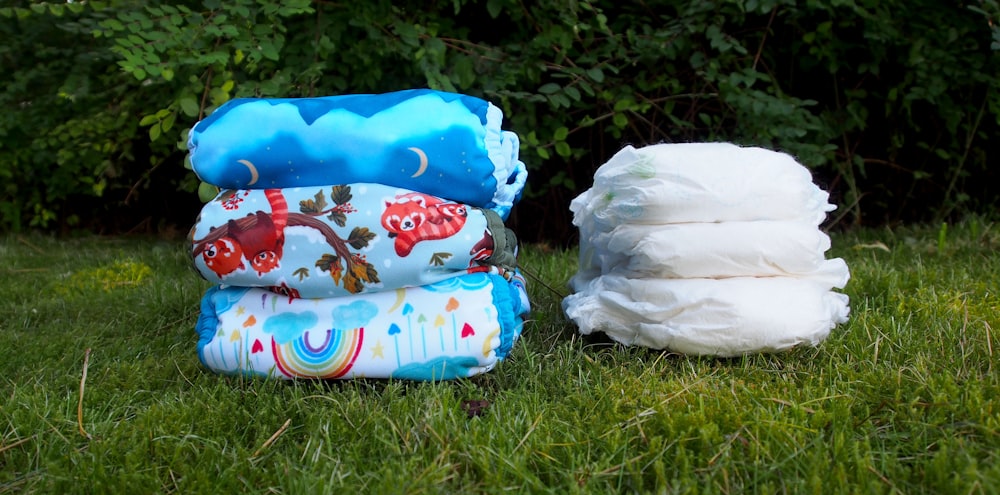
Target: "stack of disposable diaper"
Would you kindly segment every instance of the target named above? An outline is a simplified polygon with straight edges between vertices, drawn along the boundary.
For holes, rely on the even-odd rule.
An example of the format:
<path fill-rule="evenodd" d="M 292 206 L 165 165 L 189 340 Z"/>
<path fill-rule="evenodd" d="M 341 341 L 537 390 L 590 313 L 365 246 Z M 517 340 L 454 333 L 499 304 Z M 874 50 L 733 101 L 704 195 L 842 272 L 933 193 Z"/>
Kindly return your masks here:
<path fill-rule="evenodd" d="M 501 129 L 502 112 L 487 101 L 464 95 L 427 90 L 411 90 L 385 94 L 273 99 L 237 99 L 226 103 L 191 129 L 188 145 L 191 164 L 199 178 L 222 189 L 216 198 L 205 204 L 189 236 L 195 269 L 214 285 L 203 295 L 197 328 L 199 360 L 213 372 L 288 378 L 390 378 L 436 380 L 466 377 L 488 371 L 507 356 L 519 336 L 529 305 L 523 279 L 516 268 L 517 241 L 504 222 L 525 186 L 526 168 L 518 158 L 518 135 Z"/>
<path fill-rule="evenodd" d="M 848 319 L 848 296 L 833 290 L 845 287 L 850 273 L 842 258 L 825 259 L 831 240 L 818 227 L 834 206 L 828 203 L 828 194 L 815 185 L 808 170 L 789 155 L 760 148 L 741 147 L 727 143 L 660 144 L 641 148 L 626 147 L 596 171 L 593 187 L 573 200 L 570 207 L 580 234 L 580 267 L 569 283 L 574 293 L 563 300 L 563 309 L 585 335 L 600 331 L 619 342 L 690 354 L 724 356 L 781 351 L 801 344 L 816 345 L 827 337 L 832 328 Z"/>

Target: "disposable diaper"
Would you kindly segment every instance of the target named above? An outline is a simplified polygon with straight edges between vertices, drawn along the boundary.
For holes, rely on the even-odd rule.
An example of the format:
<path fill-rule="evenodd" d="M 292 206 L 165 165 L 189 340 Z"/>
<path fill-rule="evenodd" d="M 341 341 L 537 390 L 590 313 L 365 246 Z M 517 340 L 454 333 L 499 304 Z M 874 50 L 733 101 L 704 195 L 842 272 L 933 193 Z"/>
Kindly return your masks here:
<path fill-rule="evenodd" d="M 723 356 L 782 351 L 800 345 L 814 345 L 826 338 L 833 327 L 848 320 L 848 297 L 832 289 L 843 289 L 851 276 L 843 259 L 825 259 L 832 242 L 818 227 L 834 208 L 827 193 L 813 183 L 811 172 L 789 155 L 770 150 L 724 143 L 659 144 L 641 148 L 625 147 L 596 171 L 593 186 L 572 201 L 570 207 L 580 235 L 579 266 L 569 284 L 574 293 L 562 300 L 565 314 L 576 323 L 581 334 L 603 332 L 618 342 L 689 354 Z"/>
<path fill-rule="evenodd" d="M 815 345 L 824 340 L 835 325 L 846 321 L 849 313 L 848 296 L 829 290 L 828 286 L 812 280 L 789 277 L 744 277 L 724 279 L 679 279 L 627 278 L 618 274 L 607 274 L 594 279 L 582 290 L 563 299 L 565 313 L 578 325 L 581 335 L 603 332 L 616 341 L 629 345 L 637 345 L 694 355 L 735 356 L 748 353 L 782 351 L 801 344 Z"/>
<path fill-rule="evenodd" d="M 651 224 L 767 220 L 794 220 L 819 225 L 835 207 L 828 202 L 829 195 L 814 184 L 808 170 L 789 155 L 761 148 L 743 147 L 728 143 L 687 143 L 653 145 L 637 149 L 627 145 L 596 171 L 593 186 L 571 202 L 570 208 L 579 220 L 574 222 L 580 227 L 593 220 L 593 230 L 608 230 L 622 223 Z"/>
<path fill-rule="evenodd" d="M 714 278 L 776 276 L 790 276 L 810 278 L 832 287 L 843 288 L 849 279 L 849 271 L 843 259 L 826 259 L 825 253 L 831 246 L 829 236 L 812 225 L 800 222 L 764 221 L 668 224 L 664 225 L 622 224 L 608 231 L 589 236 L 581 246 L 581 270 L 571 283 L 574 288 L 582 288 L 587 281 L 600 274 L 612 270 L 632 277 L 685 278 Z"/>

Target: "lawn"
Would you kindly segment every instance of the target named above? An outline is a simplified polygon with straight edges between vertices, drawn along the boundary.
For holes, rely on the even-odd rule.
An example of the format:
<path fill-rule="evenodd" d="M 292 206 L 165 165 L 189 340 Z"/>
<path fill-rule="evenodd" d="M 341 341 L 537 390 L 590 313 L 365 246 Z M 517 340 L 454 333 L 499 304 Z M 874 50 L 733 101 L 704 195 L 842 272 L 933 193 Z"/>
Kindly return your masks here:
<path fill-rule="evenodd" d="M 190 267 L 181 241 L 93 237 L 61 239 L 30 235 L 0 237 L 0 372 L 0 493 L 545 493 L 995 493 L 1000 487 L 1000 381 L 993 364 L 1000 352 L 1000 257 L 1000 228 L 981 220 L 952 225 L 834 233 L 830 256 L 844 257 L 851 269 L 851 318 L 818 347 L 731 359 L 701 358 L 617 345 L 599 338 L 581 338 L 560 311 L 560 301 L 577 263 L 573 252 L 524 245 L 520 262 L 538 281 L 529 280 L 534 311 L 512 355 L 490 373 L 462 381 L 432 383 L 373 380 L 333 382 L 255 380 L 210 374 L 198 363 L 193 327 L 201 294 L 207 286 Z"/>

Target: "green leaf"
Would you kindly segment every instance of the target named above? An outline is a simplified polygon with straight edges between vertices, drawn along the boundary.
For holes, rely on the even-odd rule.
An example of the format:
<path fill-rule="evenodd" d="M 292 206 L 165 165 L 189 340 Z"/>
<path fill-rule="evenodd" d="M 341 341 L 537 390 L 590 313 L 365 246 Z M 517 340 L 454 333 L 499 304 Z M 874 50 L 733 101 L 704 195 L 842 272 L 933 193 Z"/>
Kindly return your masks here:
<path fill-rule="evenodd" d="M 587 75 L 595 82 L 599 84 L 603 82 L 605 77 L 603 71 L 597 67 L 593 67 L 586 71 Z"/>
<path fill-rule="evenodd" d="M 149 129 L 149 135 L 150 141 L 154 142 L 160 137 L 162 130 L 161 123 L 157 123 L 152 125 Z"/>
<path fill-rule="evenodd" d="M 468 88 L 472 86 L 476 79 L 476 75 L 472 58 L 465 56 L 461 56 L 456 59 L 452 66 L 452 70 L 459 86 L 463 88 Z"/>
<path fill-rule="evenodd" d="M 561 89 L 561 86 L 555 83 L 546 83 L 538 89 L 539 93 L 552 95 L 557 92 Z"/>
<path fill-rule="evenodd" d="M 319 211 L 324 211 L 327 207 L 327 203 L 324 195 L 322 190 L 318 190 L 314 196 L 315 204 Z"/>
<path fill-rule="evenodd" d="M 419 33 L 415 26 L 412 23 L 400 21 L 393 24 L 393 30 L 403 43 L 411 47 L 419 47 Z"/>
<path fill-rule="evenodd" d="M 371 283 L 380 283 L 381 281 L 378 274 L 377 270 L 373 264 L 366 262 L 364 264 L 368 281 Z"/>
<path fill-rule="evenodd" d="M 617 113 L 613 116 L 612 120 L 615 126 L 619 128 L 623 128 L 627 126 L 628 122 L 627 116 L 623 113 Z"/>
<path fill-rule="evenodd" d="M 350 202 L 353 197 L 350 186 L 346 185 L 338 185 L 331 188 L 331 200 L 338 205 L 342 205 Z"/>
<path fill-rule="evenodd" d="M 265 43 L 260 46 L 261 53 L 264 57 L 270 60 L 275 61 L 279 61 L 279 53 L 277 45 L 272 43 Z"/>
<path fill-rule="evenodd" d="M 178 102 L 181 109 L 182 113 L 189 117 L 195 117 L 199 115 L 200 111 L 200 107 L 198 103 L 193 96 L 185 96 L 180 98 Z"/>
<path fill-rule="evenodd" d="M 346 216 L 342 211 L 334 210 L 327 216 L 328 220 L 332 221 L 340 227 L 346 227 Z"/>
<path fill-rule="evenodd" d="M 486 5 L 488 13 L 492 19 L 497 19 L 501 12 L 503 7 L 502 0 L 488 0 Z"/>
<path fill-rule="evenodd" d="M 340 263 L 340 259 L 337 255 L 333 254 L 323 254 L 320 259 L 316 261 L 315 266 L 322 271 L 326 271 L 328 272 L 334 269 L 338 270 L 341 268 Z"/>
<path fill-rule="evenodd" d="M 568 108 L 572 105 L 569 99 L 565 94 L 556 93 L 548 96 L 548 99 L 551 105 L 555 108 Z"/>
<path fill-rule="evenodd" d="M 228 101 L 229 101 L 230 97 L 228 93 L 224 91 L 220 88 L 212 88 L 209 92 L 209 97 L 214 107 L 215 106 L 219 106 Z"/>
<path fill-rule="evenodd" d="M 365 227 L 355 227 L 351 232 L 347 240 L 348 243 L 355 249 L 362 249 L 368 246 L 371 240 L 375 239 L 376 234 Z"/>
<path fill-rule="evenodd" d="M 573 101 L 580 101 L 581 97 L 579 90 L 572 86 L 566 86 L 564 89 L 565 94 Z"/>
<path fill-rule="evenodd" d="M 110 18 L 105 20 L 100 23 L 101 26 L 115 31 L 123 31 L 125 28 L 123 24 L 119 20 L 115 18 Z"/>
<path fill-rule="evenodd" d="M 171 112 L 168 116 L 164 118 L 161 122 L 162 132 L 169 132 L 172 128 L 175 122 L 176 118 L 176 112 Z"/>
<path fill-rule="evenodd" d="M 572 153 L 570 146 L 564 141 L 560 141 L 555 144 L 555 149 L 558 154 L 563 157 L 566 158 L 570 157 Z"/>
<path fill-rule="evenodd" d="M 436 252 L 432 254 L 429 264 L 433 266 L 444 266 L 447 260 L 453 257 L 453 254 L 448 252 Z"/>
<path fill-rule="evenodd" d="M 204 182 L 200 182 L 198 188 L 198 195 L 200 200 L 204 203 L 206 203 L 214 199 L 219 193 L 219 188 L 211 184 Z"/>
<path fill-rule="evenodd" d="M 324 210 L 318 206 L 315 201 L 310 199 L 300 200 L 299 205 L 299 212 L 306 214 L 315 215 L 320 213 Z"/>

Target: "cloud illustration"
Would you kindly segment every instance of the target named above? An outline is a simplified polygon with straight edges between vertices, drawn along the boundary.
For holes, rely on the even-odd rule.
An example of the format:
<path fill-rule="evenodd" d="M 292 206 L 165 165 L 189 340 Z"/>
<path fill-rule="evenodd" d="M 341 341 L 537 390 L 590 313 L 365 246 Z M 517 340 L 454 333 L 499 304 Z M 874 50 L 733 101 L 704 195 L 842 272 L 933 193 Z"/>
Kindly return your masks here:
<path fill-rule="evenodd" d="M 284 313 L 269 317 L 264 323 L 263 328 L 264 331 L 271 334 L 277 344 L 281 345 L 301 336 L 304 332 L 316 326 L 319 317 L 311 311 L 307 311 L 302 313 Z"/>
<path fill-rule="evenodd" d="M 377 315 L 378 311 L 377 307 L 373 303 L 366 301 L 360 300 L 347 305 L 342 305 L 333 309 L 332 316 L 335 328 L 344 330 L 364 327 Z"/>

